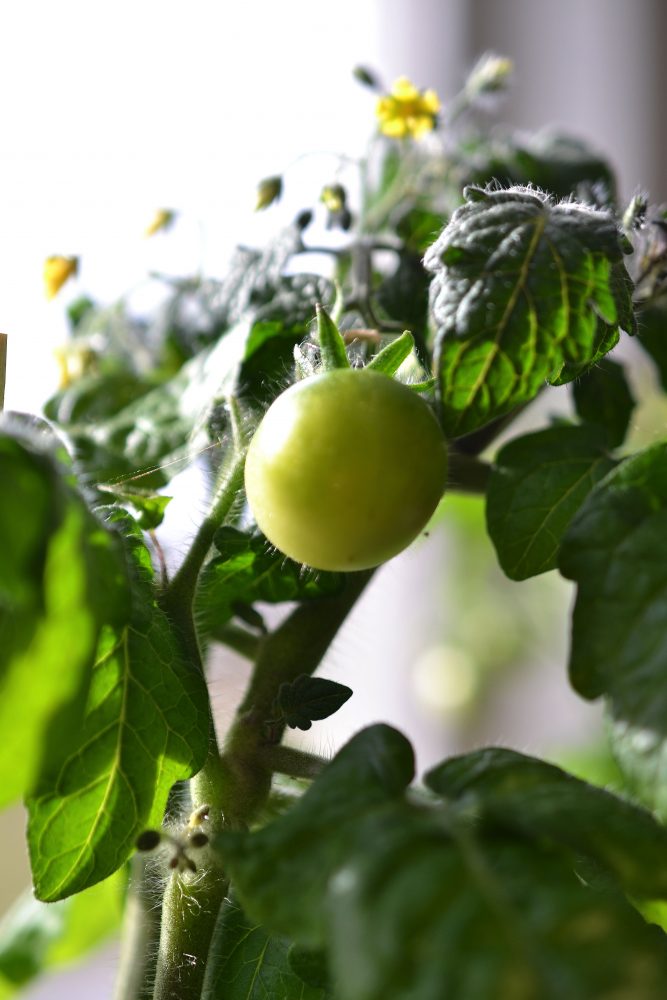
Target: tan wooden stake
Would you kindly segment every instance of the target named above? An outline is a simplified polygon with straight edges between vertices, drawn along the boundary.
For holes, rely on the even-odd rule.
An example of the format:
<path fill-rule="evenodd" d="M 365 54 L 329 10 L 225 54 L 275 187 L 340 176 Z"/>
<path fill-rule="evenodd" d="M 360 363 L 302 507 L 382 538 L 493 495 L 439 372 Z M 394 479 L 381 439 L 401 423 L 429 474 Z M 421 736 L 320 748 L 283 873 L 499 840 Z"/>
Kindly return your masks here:
<path fill-rule="evenodd" d="M 0 333 L 0 411 L 2 411 L 4 404 L 4 400 L 6 376 L 7 334 Z"/>

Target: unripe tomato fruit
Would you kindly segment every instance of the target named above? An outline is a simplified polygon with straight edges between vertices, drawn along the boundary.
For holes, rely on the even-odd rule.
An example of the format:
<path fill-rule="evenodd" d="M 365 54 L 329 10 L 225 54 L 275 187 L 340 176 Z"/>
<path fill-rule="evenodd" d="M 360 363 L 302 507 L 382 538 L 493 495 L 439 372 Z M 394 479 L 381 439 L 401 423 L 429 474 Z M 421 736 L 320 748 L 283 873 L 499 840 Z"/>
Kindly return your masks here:
<path fill-rule="evenodd" d="M 429 406 L 410 389 L 386 375 L 372 370 L 351 368 L 328 371 L 297 382 L 276 399 L 266 413 L 249 446 L 245 471 L 247 499 L 259 528 L 276 547 L 292 559 L 322 570 L 351 571 L 374 567 L 402 551 L 425 526 L 446 487 L 447 453 L 445 438 Z"/>

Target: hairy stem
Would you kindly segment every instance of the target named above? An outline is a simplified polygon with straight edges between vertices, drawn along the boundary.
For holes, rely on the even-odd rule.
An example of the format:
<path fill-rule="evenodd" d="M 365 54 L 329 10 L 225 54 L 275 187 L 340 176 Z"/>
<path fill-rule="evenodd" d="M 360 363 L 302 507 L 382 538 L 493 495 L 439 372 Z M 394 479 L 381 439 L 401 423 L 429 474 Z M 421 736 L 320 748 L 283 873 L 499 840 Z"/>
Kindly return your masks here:
<path fill-rule="evenodd" d="M 341 625 L 371 578 L 373 570 L 348 574 L 342 591 L 335 596 L 299 605 L 274 632 L 262 638 L 251 680 L 232 727 L 225 742 L 222 759 L 228 784 L 226 818 L 231 825 L 242 826 L 251 820 L 264 803 L 269 793 L 272 773 L 280 768 L 273 768 L 268 748 L 276 750 L 286 726 L 272 724 L 270 734 L 266 728 L 273 715 L 272 707 L 280 685 L 304 674 L 312 674 L 318 666 Z"/>
<path fill-rule="evenodd" d="M 183 562 L 162 596 L 161 602 L 164 609 L 180 618 L 187 612 L 191 616 L 192 605 L 200 572 L 212 544 L 215 533 L 224 522 L 233 506 L 242 488 L 245 459 L 245 451 L 239 452 L 235 449 L 221 471 L 215 490 L 210 510 L 202 522 L 192 542 Z"/>
<path fill-rule="evenodd" d="M 154 994 L 154 1000 L 200 1000 L 210 943 L 219 911 L 228 889 L 228 882 L 220 869 L 214 866 L 207 866 L 197 873 L 173 873 L 165 893 L 163 904 L 164 917 L 158 957 Z"/>
<path fill-rule="evenodd" d="M 147 860 L 138 854 L 133 859 L 124 916 L 122 946 L 114 996 L 114 1000 L 152 1000 L 160 927 L 161 910 L 156 904 L 148 885 Z"/>
<path fill-rule="evenodd" d="M 178 870 L 172 873 L 163 899 L 162 922 L 155 978 L 154 1000 L 200 1000 L 210 941 L 217 916 L 227 891 L 228 882 L 211 854 L 198 861 L 197 872 Z M 200 572 L 211 547 L 216 530 L 224 523 L 242 488 L 245 450 L 236 446 L 220 473 L 209 512 L 202 523 L 180 568 L 160 597 L 160 605 L 170 619 L 179 638 L 184 653 L 193 669 L 203 673 L 202 655 L 193 616 L 193 605 Z M 206 808 L 202 830 L 210 839 L 224 827 L 232 783 L 229 778 L 229 767 L 220 757 L 211 710 L 209 705 L 209 748 L 204 766 L 190 782 L 192 804 L 195 810 Z"/>
<path fill-rule="evenodd" d="M 272 772 L 286 775 L 295 778 L 314 779 L 319 775 L 329 761 L 325 758 L 287 746 L 279 746 L 271 745 L 258 748 L 257 754 L 258 760 Z"/>

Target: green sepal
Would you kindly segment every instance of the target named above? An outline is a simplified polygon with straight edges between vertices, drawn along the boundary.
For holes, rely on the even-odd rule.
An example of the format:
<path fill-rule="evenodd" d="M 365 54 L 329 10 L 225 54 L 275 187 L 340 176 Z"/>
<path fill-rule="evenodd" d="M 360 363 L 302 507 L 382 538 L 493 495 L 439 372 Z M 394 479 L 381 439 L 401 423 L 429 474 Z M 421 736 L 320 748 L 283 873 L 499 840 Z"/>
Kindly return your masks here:
<path fill-rule="evenodd" d="M 401 365 L 408 357 L 414 348 L 414 339 L 410 331 L 405 331 L 383 348 L 367 363 L 366 368 L 386 374 L 390 376 L 395 374 Z"/>
<path fill-rule="evenodd" d="M 318 303 L 316 307 L 317 313 L 317 323 L 318 339 L 321 355 L 322 369 L 326 371 L 341 368 L 349 368 L 350 364 L 347 354 L 344 340 L 338 328 L 322 305 Z"/>

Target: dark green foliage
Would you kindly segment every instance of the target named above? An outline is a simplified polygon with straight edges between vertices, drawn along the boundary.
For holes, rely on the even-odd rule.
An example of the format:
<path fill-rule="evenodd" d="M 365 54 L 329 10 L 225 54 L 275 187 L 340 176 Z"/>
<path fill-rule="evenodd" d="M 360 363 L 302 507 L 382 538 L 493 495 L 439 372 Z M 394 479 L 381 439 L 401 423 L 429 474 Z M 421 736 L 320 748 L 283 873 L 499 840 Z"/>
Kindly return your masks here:
<path fill-rule="evenodd" d="M 225 902 L 218 920 L 212 943 L 209 969 L 202 993 L 202 1000 L 268 1000 L 272 998 L 283 1000 L 325 1000 L 330 995 L 324 989 L 307 985 L 290 959 L 290 941 L 282 936 L 273 934 L 249 919 L 234 900 Z"/>
<path fill-rule="evenodd" d="M 428 776 L 431 787 L 462 798 L 452 806 L 442 801 L 405 796 L 411 772 L 410 748 L 395 731 L 378 725 L 359 734 L 343 749 L 294 809 L 254 834 L 225 834 L 216 842 L 249 914 L 310 950 L 325 945 L 339 1000 L 483 998 L 604 998 L 612 988 L 646 1000 L 656 999 L 667 968 L 667 944 L 658 929 L 648 927 L 620 893 L 620 886 L 655 890 L 659 881 L 642 872 L 637 854 L 647 849 L 663 870 L 662 848 L 666 836 L 649 815 L 536 760 L 498 753 L 443 765 Z M 612 872 L 611 881 L 591 880 L 581 854 Z M 524 816 L 516 816 L 515 790 L 539 797 Z"/>
<path fill-rule="evenodd" d="M 306 730 L 311 728 L 312 722 L 327 718 L 335 713 L 351 696 L 353 692 L 350 688 L 325 678 L 301 675 L 291 682 L 281 684 L 275 704 L 275 710 L 279 721 L 283 721 L 288 727 Z"/>
<path fill-rule="evenodd" d="M 555 204 L 541 194 L 527 189 L 489 190 L 467 189 L 467 200 L 426 255 L 425 264 L 434 274 L 430 299 L 439 330 L 435 356 L 445 428 L 451 436 L 466 434 L 534 398 L 546 381 L 562 379 L 564 366 L 570 366 L 569 378 L 574 377 L 616 343 L 619 326 L 632 333 L 631 283 L 623 265 L 621 244 L 612 216 L 574 203 Z"/>
<path fill-rule="evenodd" d="M 509 441 L 495 458 L 487 492 L 487 527 L 503 570 L 512 580 L 522 580 L 555 568 L 561 539 L 569 523 L 596 482 L 615 466 L 605 449 L 604 431 L 597 427 L 559 425 Z"/>
<path fill-rule="evenodd" d="M 577 380 L 573 384 L 573 396 L 577 414 L 582 421 L 600 429 L 611 449 L 620 446 L 625 439 L 635 405 L 635 401 L 627 382 L 623 365 L 607 357 L 602 359 Z"/>
<path fill-rule="evenodd" d="M 660 826 L 651 814 L 610 793 L 575 778 L 556 766 L 508 749 L 488 748 L 448 760 L 424 776 L 427 786 L 440 795 L 456 802 L 465 813 L 474 817 L 479 826 L 546 840 L 586 856 L 609 871 L 629 895 L 667 898 L 667 830 Z"/>
<path fill-rule="evenodd" d="M 650 356 L 655 364 L 662 389 L 667 391 L 667 304 L 663 299 L 642 310 L 638 318 L 638 341 Z"/>
<path fill-rule="evenodd" d="M 597 191 L 607 204 L 612 204 L 615 197 L 615 179 L 608 163 L 586 144 L 578 139 L 549 130 L 530 136 L 509 135 L 489 141 L 482 140 L 471 149 L 471 162 L 463 165 L 467 183 L 484 184 L 494 181 L 504 186 L 530 184 L 557 197 L 566 197 L 577 194 Z"/>
<path fill-rule="evenodd" d="M 598 484 L 572 522 L 564 540 L 560 558 L 560 571 L 577 583 L 570 661 L 570 677 L 575 689 L 588 698 L 607 696 L 613 721 L 615 742 L 625 770 L 644 799 L 663 815 L 667 815 L 667 800 L 661 778 L 667 735 L 667 698 L 664 679 L 667 668 L 667 568 L 661 553 L 667 533 L 667 445 L 657 444 L 625 460 Z"/>

